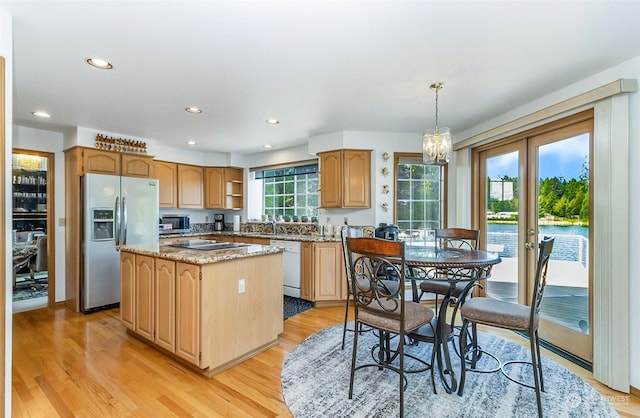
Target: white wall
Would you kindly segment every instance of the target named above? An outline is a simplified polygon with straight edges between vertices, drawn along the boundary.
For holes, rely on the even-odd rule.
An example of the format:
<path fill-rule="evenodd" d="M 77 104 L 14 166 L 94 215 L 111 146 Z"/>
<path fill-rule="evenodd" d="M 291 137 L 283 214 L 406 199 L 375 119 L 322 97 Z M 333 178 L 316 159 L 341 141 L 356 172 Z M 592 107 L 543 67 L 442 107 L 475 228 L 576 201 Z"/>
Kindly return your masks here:
<path fill-rule="evenodd" d="M 11 179 L 11 155 L 12 121 L 13 117 L 12 110 L 12 88 L 13 84 L 12 43 L 12 16 L 0 8 L 0 55 L 5 58 L 5 78 L 4 82 L 5 98 L 4 106 L 5 110 L 5 159 L 3 162 L 5 179 Z M 4 408 L 4 416 L 11 416 L 11 395 L 12 333 L 12 279 L 12 266 L 7 262 L 4 267 L 5 289 L 6 296 L 5 301 L 5 356 L 4 397 L 5 401 Z M 7 204 L 4 213 L 5 231 L 12 231 L 11 223 L 12 211 L 11 205 Z M 5 234 L 5 260 L 12 260 L 12 243 L 11 234 Z M 11 187 L 9 181 L 5 181 L 5 195 L 1 197 L 6 202 L 11 202 Z"/>
<path fill-rule="evenodd" d="M 59 226 L 61 218 L 65 218 L 65 171 L 63 147 L 64 143 L 64 134 L 60 132 L 49 131 L 20 126 L 15 126 L 13 133 L 13 148 L 54 153 L 54 171 L 53 176 L 55 197 L 54 195 L 55 209 L 53 222 L 55 226 L 55 250 L 56 254 L 55 273 L 56 282 L 55 287 L 56 292 L 55 297 L 56 302 L 65 301 L 65 226 Z"/>

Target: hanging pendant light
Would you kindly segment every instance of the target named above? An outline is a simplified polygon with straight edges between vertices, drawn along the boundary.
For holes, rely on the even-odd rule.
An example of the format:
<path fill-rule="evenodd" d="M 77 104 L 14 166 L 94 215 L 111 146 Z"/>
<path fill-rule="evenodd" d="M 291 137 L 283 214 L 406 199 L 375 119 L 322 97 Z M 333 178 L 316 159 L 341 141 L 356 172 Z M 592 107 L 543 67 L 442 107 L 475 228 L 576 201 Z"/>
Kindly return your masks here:
<path fill-rule="evenodd" d="M 438 127 L 438 91 L 444 87 L 442 83 L 434 83 L 429 87 L 435 91 L 436 96 L 435 129 L 428 129 L 423 138 L 423 163 L 432 165 L 435 164 L 443 165 L 449 162 L 451 154 L 451 135 L 449 129 L 445 127 L 441 128 Z"/>

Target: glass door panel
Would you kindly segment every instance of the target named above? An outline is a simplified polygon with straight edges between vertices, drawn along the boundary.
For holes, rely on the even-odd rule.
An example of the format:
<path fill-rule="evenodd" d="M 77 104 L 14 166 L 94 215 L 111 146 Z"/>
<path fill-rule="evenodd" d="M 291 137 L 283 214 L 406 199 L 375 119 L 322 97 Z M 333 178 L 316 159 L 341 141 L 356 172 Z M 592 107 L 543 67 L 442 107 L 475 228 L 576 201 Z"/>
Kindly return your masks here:
<path fill-rule="evenodd" d="M 525 154 L 525 150 L 522 143 L 515 143 L 495 149 L 483 152 L 482 177 L 485 181 L 482 201 L 485 202 L 485 214 L 482 218 L 481 235 L 485 236 L 486 251 L 497 252 L 501 257 L 503 262 L 493 267 L 491 279 L 487 281 L 485 289 L 488 296 L 511 302 L 518 302 L 523 294 L 519 281 L 521 268 L 519 260 L 520 246 L 524 240 L 520 238 L 521 231 L 520 210 L 522 187 L 523 183 L 520 171 Z"/>
<path fill-rule="evenodd" d="M 536 156 L 536 177 L 531 179 L 537 205 L 537 213 L 531 217 L 533 226 L 538 232 L 538 241 L 545 236 L 555 237 L 554 247 L 548 269 L 547 283 L 541 306 L 541 319 L 540 334 L 542 338 L 591 362 L 592 354 L 590 332 L 590 276 L 589 272 L 590 234 L 590 183 L 589 179 L 591 122 L 587 121 L 551 133 L 529 138 L 530 154 Z"/>
<path fill-rule="evenodd" d="M 484 294 L 497 299 L 529 305 L 534 284 L 538 242 L 546 235 L 555 238 L 541 310 L 540 338 L 589 362 L 592 358 L 590 272 L 590 159 L 593 119 L 582 117 L 530 135 L 522 134 L 511 142 L 476 152 L 478 200 L 478 222 L 481 233 L 481 248 L 501 254 L 502 262 L 493 268 L 491 278 L 486 282 Z"/>

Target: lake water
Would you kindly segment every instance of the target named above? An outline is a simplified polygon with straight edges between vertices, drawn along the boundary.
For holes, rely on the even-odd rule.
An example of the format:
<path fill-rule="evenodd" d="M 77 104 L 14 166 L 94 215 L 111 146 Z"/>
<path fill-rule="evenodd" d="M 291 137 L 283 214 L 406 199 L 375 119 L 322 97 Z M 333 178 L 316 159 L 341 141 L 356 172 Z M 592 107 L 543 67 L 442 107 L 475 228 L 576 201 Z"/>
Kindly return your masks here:
<path fill-rule="evenodd" d="M 588 252 L 588 227 L 578 226 L 553 226 L 541 225 L 539 228 L 539 237 L 550 236 L 555 238 L 554 246 L 551 258 L 556 260 L 579 261 L 586 267 Z M 518 252 L 517 241 L 517 225 L 509 224 L 488 224 L 487 243 L 503 246 L 504 250 L 499 253 L 503 257 L 517 257 Z"/>

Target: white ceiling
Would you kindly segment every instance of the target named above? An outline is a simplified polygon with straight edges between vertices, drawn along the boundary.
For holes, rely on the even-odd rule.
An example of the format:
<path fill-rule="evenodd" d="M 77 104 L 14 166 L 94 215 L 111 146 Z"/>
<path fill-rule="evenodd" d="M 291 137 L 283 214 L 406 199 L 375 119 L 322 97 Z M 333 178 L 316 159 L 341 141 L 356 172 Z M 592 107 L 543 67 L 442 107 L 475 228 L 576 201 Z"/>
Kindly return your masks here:
<path fill-rule="evenodd" d="M 43 128 L 79 126 L 155 140 L 162 145 L 190 148 L 184 143 L 193 138 L 204 151 L 250 153 L 263 151 L 262 145 L 269 142 L 275 149 L 305 143 L 309 136 L 344 130 L 397 132 L 421 132 L 434 125 L 435 95 L 428 85 L 439 80 L 446 85 L 440 93 L 440 126 L 449 126 L 454 134 L 621 62 L 640 56 L 640 1 L 542 1 L 200 1 L 0 1 L 0 6 L 14 16 L 14 123 Z M 100 57 L 114 63 L 112 71 L 98 70 L 84 63 L 87 57 Z M 44 109 L 54 116 L 48 121 L 36 120 L 30 112 Z M 203 108 L 205 112 L 197 116 L 184 111 L 189 105 Z M 264 121 L 276 117 L 282 124 L 273 127 Z"/>

